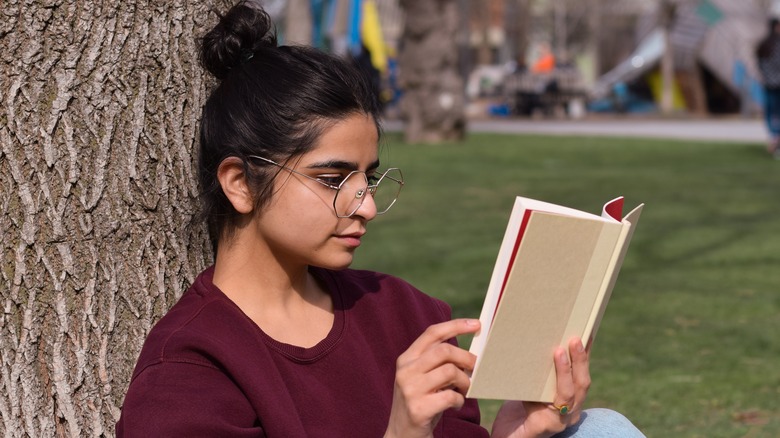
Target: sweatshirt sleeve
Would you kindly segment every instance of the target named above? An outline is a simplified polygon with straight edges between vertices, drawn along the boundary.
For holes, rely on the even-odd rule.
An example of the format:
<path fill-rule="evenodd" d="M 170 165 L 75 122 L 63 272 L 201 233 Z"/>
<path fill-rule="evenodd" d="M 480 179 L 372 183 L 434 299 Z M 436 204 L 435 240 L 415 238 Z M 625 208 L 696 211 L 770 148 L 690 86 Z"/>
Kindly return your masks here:
<path fill-rule="evenodd" d="M 467 438 L 485 438 L 489 437 L 488 431 L 484 428 L 480 426 L 480 415 L 477 401 L 473 399 L 466 399 L 466 403 L 458 410 L 451 409 L 445 412 L 437 425 L 434 435 L 437 438 L 454 438 L 458 437 Z"/>
<path fill-rule="evenodd" d="M 125 398 L 120 419 L 116 426 L 116 436 L 120 438 L 162 436 L 211 437 L 216 436 L 245 437 L 260 437 L 265 436 L 252 407 L 236 385 L 219 369 L 209 366 L 184 362 L 162 362 L 146 368 L 133 379 Z"/>

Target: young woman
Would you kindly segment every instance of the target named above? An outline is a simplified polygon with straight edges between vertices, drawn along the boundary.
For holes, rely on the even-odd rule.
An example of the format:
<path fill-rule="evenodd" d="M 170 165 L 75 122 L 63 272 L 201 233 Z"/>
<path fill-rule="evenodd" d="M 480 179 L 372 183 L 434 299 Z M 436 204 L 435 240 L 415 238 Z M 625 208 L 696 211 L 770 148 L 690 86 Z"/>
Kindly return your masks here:
<path fill-rule="evenodd" d="M 477 320 L 450 320 L 449 307 L 396 278 L 372 272 L 347 270 L 371 220 L 391 207 L 404 184 L 401 171 L 380 166 L 378 108 L 372 88 L 348 62 L 307 47 L 278 47 L 269 17 L 255 5 L 243 2 L 231 9 L 202 41 L 202 64 L 221 81 L 203 110 L 199 169 L 204 211 L 216 249 L 216 260 L 151 331 L 138 360 L 116 430 L 118 436 L 341 437 L 482 437 L 489 433 L 480 427 L 477 401 L 464 399 L 475 357 L 455 345 L 454 337 L 479 330 Z M 565 430 L 584 436 L 608 429 L 625 437 L 642 435 L 621 415 L 607 410 L 581 411 L 590 384 L 588 352 L 576 338 L 570 345 L 571 362 L 563 349 L 554 352 L 559 388 L 554 405 L 509 401 L 495 420 L 493 436 L 549 436 Z"/>

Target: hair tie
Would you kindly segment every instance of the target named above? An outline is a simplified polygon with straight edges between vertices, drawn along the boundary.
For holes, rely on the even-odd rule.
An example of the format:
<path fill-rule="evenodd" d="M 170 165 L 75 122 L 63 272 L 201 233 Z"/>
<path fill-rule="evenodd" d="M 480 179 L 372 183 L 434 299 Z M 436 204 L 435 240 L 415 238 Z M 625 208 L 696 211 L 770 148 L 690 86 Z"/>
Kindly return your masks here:
<path fill-rule="evenodd" d="M 242 64 L 247 62 L 250 60 L 254 57 L 254 52 L 249 50 L 242 50 L 241 53 L 241 62 Z"/>

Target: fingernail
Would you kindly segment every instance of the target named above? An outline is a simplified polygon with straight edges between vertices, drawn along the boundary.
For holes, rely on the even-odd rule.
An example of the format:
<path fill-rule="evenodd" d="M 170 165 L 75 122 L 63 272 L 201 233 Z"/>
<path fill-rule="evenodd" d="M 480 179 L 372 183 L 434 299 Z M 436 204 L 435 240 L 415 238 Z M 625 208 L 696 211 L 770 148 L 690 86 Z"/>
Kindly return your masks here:
<path fill-rule="evenodd" d="M 479 324 L 479 320 L 475 319 L 466 319 L 465 321 L 467 326 L 478 326 Z"/>
<path fill-rule="evenodd" d="M 585 348 L 582 342 L 580 341 L 578 341 L 577 346 L 577 351 L 581 353 L 582 352 L 584 352 Z"/>

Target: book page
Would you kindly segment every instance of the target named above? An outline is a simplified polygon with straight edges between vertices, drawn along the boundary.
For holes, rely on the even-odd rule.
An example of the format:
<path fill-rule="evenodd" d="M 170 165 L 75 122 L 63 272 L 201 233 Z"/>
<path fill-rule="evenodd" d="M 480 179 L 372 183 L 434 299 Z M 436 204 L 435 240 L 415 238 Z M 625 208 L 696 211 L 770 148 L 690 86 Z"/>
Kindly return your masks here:
<path fill-rule="evenodd" d="M 545 212 L 574 217 L 586 219 L 603 220 L 613 220 L 611 216 L 605 217 L 575 209 L 533 199 L 521 197 L 517 197 L 518 202 L 526 209 Z M 620 218 L 615 221 L 619 222 Z"/>
<path fill-rule="evenodd" d="M 523 197 L 516 197 L 515 203 L 512 210 L 497 258 L 480 315 L 481 329 L 472 339 L 470 350 L 473 354 L 479 355 L 484 347 L 500 298 L 514 259 L 518 245 L 522 239 L 521 228 L 524 219 L 529 211 L 539 211 L 568 216 L 595 220 L 620 222 L 609 215 L 605 215 L 607 210 L 614 212 L 616 204 L 619 200 L 619 207 L 622 211 L 623 196 L 616 198 L 604 205 L 601 216 L 554 204 Z"/>
<path fill-rule="evenodd" d="M 514 267 L 506 286 L 507 292 L 503 297 L 488 335 L 489 341 L 479 356 L 469 397 L 518 399 L 517 394 L 523 394 L 521 400 L 548 401 L 539 399 L 549 384 L 549 373 L 551 369 L 553 350 L 567 335 L 568 320 L 579 296 L 584 278 L 594 277 L 588 274 L 592 268 L 603 273 L 606 267 L 592 263 L 595 251 L 606 246 L 598 244 L 604 227 L 619 229 L 621 224 L 595 220 L 577 220 L 559 215 L 534 212 L 529 225 L 534 230 L 525 235 L 517 256 L 519 264 Z M 605 258 L 600 254 L 596 259 L 604 263 Z M 484 387 L 488 393 L 480 393 Z"/>
<path fill-rule="evenodd" d="M 565 346 L 571 337 L 577 336 L 586 341 L 590 333 L 595 334 L 612 290 L 642 205 L 621 220 L 624 198 L 618 197 L 604 204 L 600 216 L 557 205 L 522 197 L 517 197 L 504 235 L 480 317 L 482 328 L 472 340 L 470 351 L 477 356 L 477 363 L 472 374 L 472 385 L 466 397 L 552 402 L 556 381 L 552 357 L 554 349 L 560 345 Z"/>

